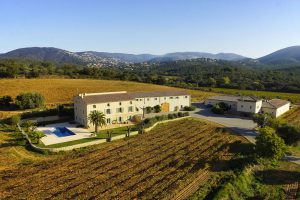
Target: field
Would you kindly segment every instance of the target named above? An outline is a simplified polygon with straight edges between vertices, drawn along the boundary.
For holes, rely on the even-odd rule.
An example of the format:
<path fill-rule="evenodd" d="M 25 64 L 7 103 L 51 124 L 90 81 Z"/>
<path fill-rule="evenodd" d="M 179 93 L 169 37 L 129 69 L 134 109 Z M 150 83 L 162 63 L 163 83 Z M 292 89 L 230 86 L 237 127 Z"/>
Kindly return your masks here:
<path fill-rule="evenodd" d="M 71 102 L 73 97 L 74 96 L 79 93 L 102 92 L 119 91 L 151 91 L 174 90 L 178 90 L 178 88 L 174 88 L 170 87 L 151 84 L 140 83 L 134 82 L 121 81 L 103 80 L 79 79 L 0 79 L 0 89 L 1 93 L 0 96 L 9 95 L 14 97 L 19 94 L 23 92 L 38 92 L 44 95 L 46 99 L 46 103 L 50 104 Z M 214 93 L 201 91 L 195 91 L 192 98 L 203 99 L 209 96 L 215 95 Z"/>
<path fill-rule="evenodd" d="M 264 98 L 272 99 L 273 98 L 278 98 L 292 101 L 294 103 L 300 104 L 300 94 L 296 93 L 286 93 L 280 92 L 262 91 L 245 90 L 235 89 L 216 88 L 214 88 L 213 87 L 212 92 L 219 93 L 221 93 L 233 95 L 252 95 Z M 205 88 L 203 89 L 207 89 L 209 88 Z"/>
<path fill-rule="evenodd" d="M 230 134 L 223 128 L 207 122 L 196 120 L 181 120 L 159 126 L 148 133 L 131 138 L 101 145 L 96 149 L 71 155 L 65 157 L 23 166 L 14 170 L 0 171 L 0 176 L 3 182 L 0 186 L 0 199 L 17 198 L 31 199 L 36 197 L 53 199 L 86 199 L 90 198 L 105 199 L 132 199 L 136 198 L 151 199 L 170 199 L 182 192 L 185 187 L 197 179 L 197 186 L 205 183 L 212 174 L 226 166 L 227 162 L 238 150 L 233 146 L 247 144 L 244 138 Z"/>
<path fill-rule="evenodd" d="M 31 151 L 29 151 L 23 146 L 16 144 L 15 135 L 15 134 L 11 128 L 11 127 L 7 126 L 3 124 L 0 124 L 0 171 L 7 169 L 9 169 L 14 168 L 23 163 L 25 163 L 44 160 L 49 159 L 45 156 Z"/>

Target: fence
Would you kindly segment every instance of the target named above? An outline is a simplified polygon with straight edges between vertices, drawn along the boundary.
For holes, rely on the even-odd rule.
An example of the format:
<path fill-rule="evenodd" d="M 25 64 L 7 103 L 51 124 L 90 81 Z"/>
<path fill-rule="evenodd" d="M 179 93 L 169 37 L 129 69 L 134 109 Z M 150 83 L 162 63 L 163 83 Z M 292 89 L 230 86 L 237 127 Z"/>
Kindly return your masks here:
<path fill-rule="evenodd" d="M 35 151 L 43 153 L 44 152 L 52 152 L 69 151 L 71 150 L 85 147 L 99 144 L 107 142 L 107 140 L 105 139 L 100 139 L 95 141 L 87 142 L 79 144 L 64 147 L 54 148 L 39 147 L 35 145 L 34 145 L 29 137 L 21 127 L 18 123 L 18 128 L 21 132 L 30 145 Z M 180 120 L 190 118 L 190 116 L 185 116 L 187 117 L 183 117 L 169 120 L 161 121 L 157 122 L 150 127 L 145 129 L 145 132 L 149 132 L 150 131 L 157 126 L 157 125 Z M 125 133 L 124 135 L 120 135 L 118 136 L 112 137 L 112 141 L 125 138 L 126 137 Z M 130 133 L 130 136 L 133 136 L 138 134 L 138 131 L 135 131 Z"/>

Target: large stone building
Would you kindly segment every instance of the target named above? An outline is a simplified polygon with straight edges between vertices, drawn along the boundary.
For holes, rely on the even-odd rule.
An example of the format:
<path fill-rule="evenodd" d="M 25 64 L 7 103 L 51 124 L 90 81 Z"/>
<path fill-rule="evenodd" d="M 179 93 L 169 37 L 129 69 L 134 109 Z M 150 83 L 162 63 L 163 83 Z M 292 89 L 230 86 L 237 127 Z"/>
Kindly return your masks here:
<path fill-rule="evenodd" d="M 128 92 L 124 91 L 103 93 L 88 93 L 80 94 L 74 97 L 74 103 L 75 121 L 78 123 L 87 127 L 92 127 L 92 124 L 88 122 L 88 117 L 91 111 L 96 110 L 100 111 L 105 114 L 107 124 L 118 123 L 122 123 L 130 120 L 133 116 L 138 115 L 142 115 L 146 107 L 153 107 L 160 104 L 162 112 L 180 111 L 186 106 L 190 106 L 190 95 L 186 91 L 180 90 L 175 90 L 173 91 L 167 91 L 145 92 Z"/>
<path fill-rule="evenodd" d="M 267 113 L 271 114 L 276 117 L 277 117 L 288 111 L 290 108 L 290 103 L 289 101 L 281 100 L 282 99 L 262 100 L 264 99 L 248 96 L 238 96 L 240 97 L 232 96 L 215 96 L 209 98 L 205 100 L 204 104 L 207 105 L 212 105 L 212 106 L 218 103 L 224 102 L 225 103 L 231 108 L 231 110 L 243 113 Z"/>

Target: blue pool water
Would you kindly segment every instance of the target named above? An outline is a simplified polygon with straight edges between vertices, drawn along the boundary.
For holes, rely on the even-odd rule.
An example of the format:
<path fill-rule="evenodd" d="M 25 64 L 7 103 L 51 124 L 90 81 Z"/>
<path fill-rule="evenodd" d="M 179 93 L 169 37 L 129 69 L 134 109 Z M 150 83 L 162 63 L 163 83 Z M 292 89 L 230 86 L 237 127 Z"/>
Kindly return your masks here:
<path fill-rule="evenodd" d="M 75 135 L 75 133 L 74 133 L 65 127 L 55 127 L 53 131 L 52 132 L 58 137 L 63 137 Z"/>

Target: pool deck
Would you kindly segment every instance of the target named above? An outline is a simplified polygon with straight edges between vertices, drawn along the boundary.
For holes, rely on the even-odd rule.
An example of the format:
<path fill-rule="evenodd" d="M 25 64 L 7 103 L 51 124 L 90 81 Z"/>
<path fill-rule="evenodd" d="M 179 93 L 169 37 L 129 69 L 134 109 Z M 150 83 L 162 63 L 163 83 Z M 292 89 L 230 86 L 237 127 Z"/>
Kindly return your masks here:
<path fill-rule="evenodd" d="M 52 124 L 44 126 L 41 126 L 37 128 L 40 131 L 47 135 L 40 140 L 46 145 L 50 145 L 60 143 L 77 140 L 85 138 L 91 138 L 91 131 L 90 133 L 87 129 L 81 128 L 76 128 L 77 124 L 71 124 L 66 122 L 64 123 L 60 123 Z M 56 127 L 65 127 L 74 133 L 76 134 L 74 135 L 62 137 L 59 137 L 55 135 L 55 134 L 51 132 L 51 128 L 52 129 Z"/>

